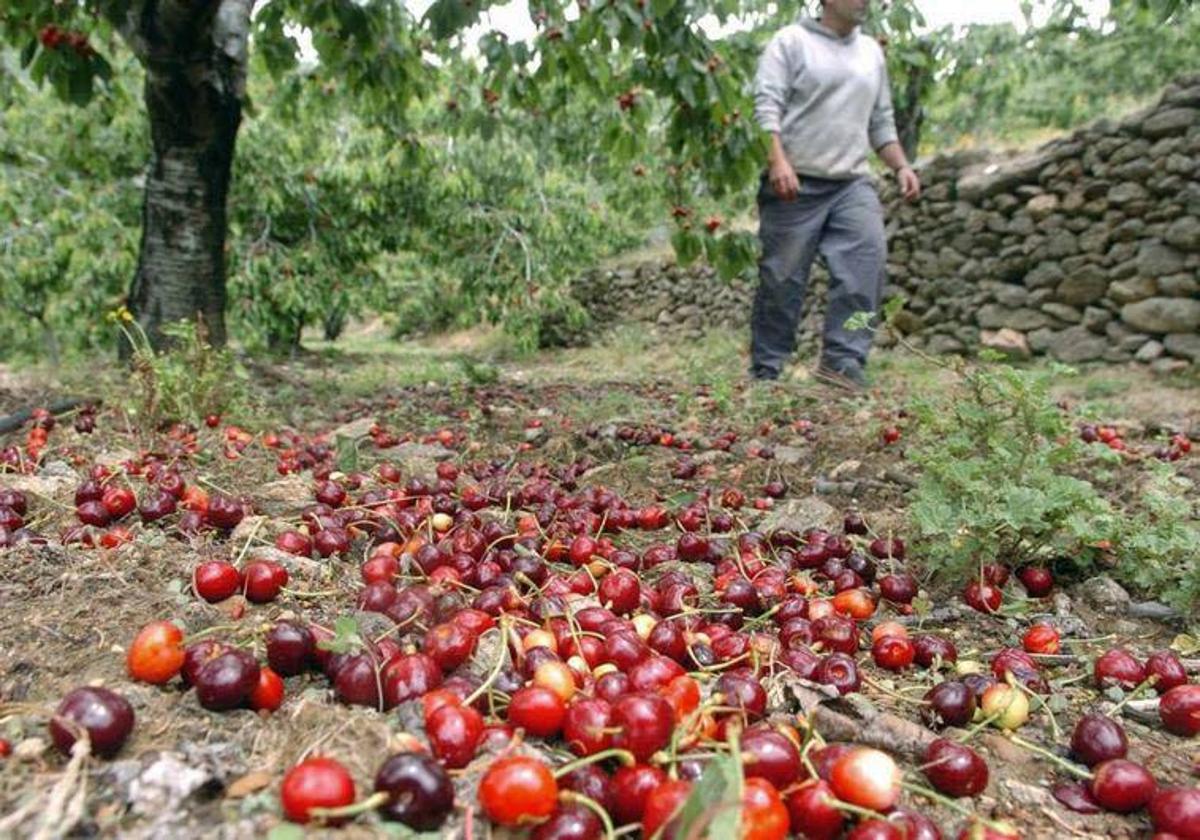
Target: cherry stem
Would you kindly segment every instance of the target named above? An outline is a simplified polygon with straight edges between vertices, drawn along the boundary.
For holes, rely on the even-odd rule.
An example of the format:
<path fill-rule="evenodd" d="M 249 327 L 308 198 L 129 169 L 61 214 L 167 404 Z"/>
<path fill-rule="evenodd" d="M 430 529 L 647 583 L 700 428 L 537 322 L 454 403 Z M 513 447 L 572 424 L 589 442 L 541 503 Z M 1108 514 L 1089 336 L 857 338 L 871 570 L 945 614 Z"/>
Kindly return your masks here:
<path fill-rule="evenodd" d="M 1008 737 L 1013 743 L 1050 761 L 1065 771 L 1083 780 L 1092 780 L 1093 774 L 1089 771 L 1084 769 L 1046 749 L 1009 732 Z"/>
<path fill-rule="evenodd" d="M 610 748 L 569 762 L 555 769 L 553 773 L 556 779 L 561 777 L 579 768 L 611 758 L 616 758 L 626 766 L 633 766 L 638 762 L 632 753 L 627 750 L 616 748 Z"/>
<path fill-rule="evenodd" d="M 597 815 L 604 827 L 605 837 L 611 839 L 615 836 L 614 826 L 608 813 L 599 803 L 587 796 L 574 791 L 567 790 L 560 792 L 559 797 L 564 801 L 578 804 L 587 808 Z"/>
<path fill-rule="evenodd" d="M 1157 674 L 1153 674 L 1129 692 L 1124 698 L 1105 713 L 1108 717 L 1115 717 L 1130 701 L 1134 699 L 1145 689 L 1154 685 L 1158 682 L 1159 678 Z"/>
<path fill-rule="evenodd" d="M 481 696 L 488 691 L 498 678 L 508 655 L 509 629 L 507 620 L 502 619 L 496 627 L 499 631 L 498 654 L 492 670 L 484 682 L 463 701 L 462 706 L 470 706 Z"/>
<path fill-rule="evenodd" d="M 387 802 L 390 798 L 390 794 L 385 791 L 380 791 L 359 802 L 344 806 L 332 808 L 323 808 L 317 807 L 308 809 L 308 814 L 310 818 L 321 821 L 356 816 L 374 810 Z"/>
<path fill-rule="evenodd" d="M 855 805 L 830 796 L 825 796 L 826 801 L 838 810 L 868 819 L 872 819 L 887 820 L 886 815 L 874 810 Z"/>
<path fill-rule="evenodd" d="M 901 787 L 912 793 L 929 799 L 975 820 L 996 831 L 1004 831 L 1005 827 L 998 823 L 984 818 L 972 809 L 945 795 L 917 783 L 901 780 Z"/>

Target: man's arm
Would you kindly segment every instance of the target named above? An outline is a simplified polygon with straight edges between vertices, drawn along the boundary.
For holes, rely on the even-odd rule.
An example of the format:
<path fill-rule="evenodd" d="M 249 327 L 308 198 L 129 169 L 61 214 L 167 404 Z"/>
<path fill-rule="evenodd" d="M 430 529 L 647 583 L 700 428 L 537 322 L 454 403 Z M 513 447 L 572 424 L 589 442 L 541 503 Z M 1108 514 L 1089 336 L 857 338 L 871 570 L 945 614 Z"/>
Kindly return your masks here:
<path fill-rule="evenodd" d="M 916 200 L 920 196 L 921 186 L 919 178 L 910 165 L 903 148 L 899 142 L 892 141 L 877 149 L 877 153 L 882 161 L 896 174 L 903 198 L 908 201 Z"/>
<path fill-rule="evenodd" d="M 781 140 L 782 119 L 787 97 L 787 92 L 796 68 L 792 66 L 782 34 L 777 34 L 769 43 L 759 61 L 755 79 L 755 114 L 757 122 L 771 136 L 771 147 L 768 155 L 769 181 L 775 194 L 784 200 L 789 201 L 795 198 L 799 191 L 799 183 L 794 169 L 788 159 Z"/>

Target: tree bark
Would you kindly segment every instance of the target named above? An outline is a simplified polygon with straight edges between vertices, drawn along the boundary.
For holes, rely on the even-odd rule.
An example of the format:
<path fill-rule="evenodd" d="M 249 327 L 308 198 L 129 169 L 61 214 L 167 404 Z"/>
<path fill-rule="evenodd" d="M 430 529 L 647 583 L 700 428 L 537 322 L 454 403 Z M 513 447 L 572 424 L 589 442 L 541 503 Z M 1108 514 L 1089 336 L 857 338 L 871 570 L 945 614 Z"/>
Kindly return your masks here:
<path fill-rule="evenodd" d="M 145 183 L 142 236 L 137 268 L 126 303 L 155 348 L 165 346 L 162 326 L 181 320 L 201 321 L 208 341 L 216 347 L 225 344 L 227 199 L 244 92 L 250 7 L 253 0 L 147 0 L 133 4 L 118 26 L 146 69 L 144 97 L 151 131 L 152 152 Z"/>

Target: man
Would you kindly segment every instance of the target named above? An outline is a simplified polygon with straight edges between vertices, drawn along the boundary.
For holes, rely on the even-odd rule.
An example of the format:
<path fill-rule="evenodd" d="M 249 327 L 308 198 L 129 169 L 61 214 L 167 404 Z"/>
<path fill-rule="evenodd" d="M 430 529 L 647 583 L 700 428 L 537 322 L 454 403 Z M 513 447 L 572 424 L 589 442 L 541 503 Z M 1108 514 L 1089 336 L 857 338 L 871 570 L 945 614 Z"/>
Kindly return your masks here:
<path fill-rule="evenodd" d="M 916 200 L 922 188 L 898 140 L 883 52 L 875 40 L 860 33 L 870 0 L 823 0 L 820 20 L 804 19 L 777 32 L 761 57 L 755 83 L 756 119 L 772 135 L 768 166 L 758 194 L 762 251 L 751 325 L 751 374 L 755 379 L 776 380 L 793 350 L 811 266 L 817 253 L 822 253 L 831 275 L 822 352 L 816 375 L 825 381 L 856 390 L 865 385 L 864 369 L 872 338 L 868 330 L 850 331 L 843 325 L 853 313 L 878 309 L 885 270 L 886 248 L 882 207 L 870 178 L 867 158 L 872 149 L 896 175 L 905 200 Z"/>

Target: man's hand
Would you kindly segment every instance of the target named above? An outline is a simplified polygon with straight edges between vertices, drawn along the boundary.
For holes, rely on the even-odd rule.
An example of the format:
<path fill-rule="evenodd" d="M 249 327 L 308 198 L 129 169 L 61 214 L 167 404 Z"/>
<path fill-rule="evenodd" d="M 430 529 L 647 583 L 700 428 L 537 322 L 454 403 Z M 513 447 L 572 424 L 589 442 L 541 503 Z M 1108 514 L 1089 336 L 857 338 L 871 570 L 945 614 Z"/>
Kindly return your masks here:
<path fill-rule="evenodd" d="M 899 187 L 904 200 L 911 202 L 919 198 L 921 191 L 921 185 L 919 177 L 912 168 L 906 165 L 900 168 L 896 174 Z"/>
<path fill-rule="evenodd" d="M 799 180 L 791 164 L 785 159 L 773 159 L 770 164 L 769 171 L 769 182 L 776 195 L 784 201 L 792 201 L 798 196 L 800 186 Z"/>

